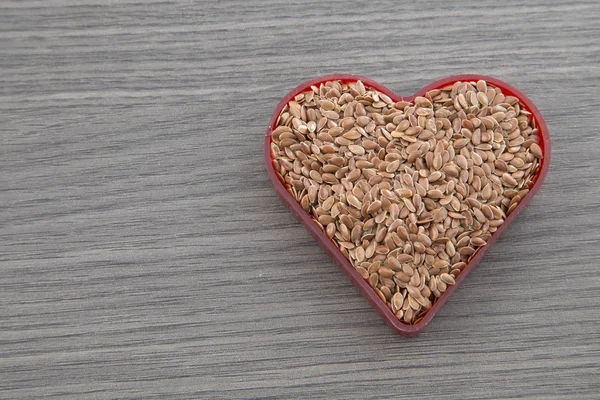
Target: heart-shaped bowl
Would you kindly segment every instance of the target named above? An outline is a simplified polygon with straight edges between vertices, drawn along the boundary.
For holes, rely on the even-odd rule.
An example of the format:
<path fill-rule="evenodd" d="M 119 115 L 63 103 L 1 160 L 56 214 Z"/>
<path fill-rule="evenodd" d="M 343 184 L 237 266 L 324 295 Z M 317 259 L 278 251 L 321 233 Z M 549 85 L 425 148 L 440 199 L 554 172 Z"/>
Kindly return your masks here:
<path fill-rule="evenodd" d="M 415 336 L 421 332 L 470 272 L 475 267 L 517 216 L 528 204 L 540 188 L 548 171 L 550 160 L 550 142 L 546 125 L 540 113 L 531 100 L 514 87 L 496 78 L 474 74 L 454 75 L 436 81 L 426 86 L 411 96 L 399 96 L 378 82 L 361 76 L 346 74 L 335 74 L 315 78 L 299 85 L 288 93 L 277 105 L 267 128 L 264 143 L 264 158 L 267 171 L 276 192 L 283 202 L 327 253 L 377 312 L 394 331 L 403 336 Z M 329 81 L 354 82 L 360 80 L 367 87 L 389 96 L 394 102 L 403 101 L 412 102 L 417 96 L 423 96 L 430 90 L 443 88 L 458 82 L 474 82 L 482 80 L 501 90 L 504 95 L 517 97 L 523 109 L 529 111 L 538 128 L 539 145 L 543 154 L 538 170 L 528 192 L 493 234 L 488 238 L 487 243 L 478 249 L 456 279 L 454 285 L 449 285 L 447 289 L 424 315 L 413 324 L 408 324 L 398 319 L 387 305 L 340 251 L 311 216 L 288 191 L 274 168 L 271 152 L 272 134 L 276 127 L 278 119 L 284 107 L 299 94 L 308 91 L 313 87 Z"/>

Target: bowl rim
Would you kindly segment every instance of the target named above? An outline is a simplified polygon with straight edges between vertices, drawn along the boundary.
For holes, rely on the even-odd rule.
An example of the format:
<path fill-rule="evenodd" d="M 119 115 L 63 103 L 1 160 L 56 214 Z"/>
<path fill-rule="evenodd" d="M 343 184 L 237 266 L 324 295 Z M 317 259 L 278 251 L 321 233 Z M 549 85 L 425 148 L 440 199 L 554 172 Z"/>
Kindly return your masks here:
<path fill-rule="evenodd" d="M 264 142 L 264 159 L 268 175 L 276 192 L 282 201 L 308 231 L 381 317 L 395 332 L 403 336 L 415 336 L 421 332 L 480 261 L 537 193 L 546 177 L 550 163 L 550 140 L 546 124 L 541 114 L 533 102 L 519 90 L 507 83 L 494 77 L 477 74 L 463 74 L 447 76 L 428 84 L 411 96 L 402 96 L 395 93 L 381 83 L 362 76 L 351 74 L 329 74 L 303 82 L 287 93 L 277 105 L 267 127 Z M 417 323 L 409 325 L 397 319 L 389 307 L 377 295 L 366 280 L 362 278 L 349 261 L 319 227 L 313 222 L 312 218 L 288 192 L 274 170 L 271 155 L 271 136 L 281 111 L 289 101 L 297 95 L 310 89 L 313 85 L 318 86 L 322 83 L 338 80 L 343 83 L 361 80 L 366 87 L 371 88 L 387 95 L 394 101 L 411 101 L 418 96 L 422 96 L 430 90 L 444 87 L 459 81 L 473 81 L 484 80 L 492 86 L 500 88 L 503 94 L 517 97 L 526 110 L 530 112 L 536 120 L 543 157 L 540 161 L 540 168 L 528 193 L 483 247 L 479 248 L 467 265 L 456 279 L 456 283 L 450 286 Z"/>

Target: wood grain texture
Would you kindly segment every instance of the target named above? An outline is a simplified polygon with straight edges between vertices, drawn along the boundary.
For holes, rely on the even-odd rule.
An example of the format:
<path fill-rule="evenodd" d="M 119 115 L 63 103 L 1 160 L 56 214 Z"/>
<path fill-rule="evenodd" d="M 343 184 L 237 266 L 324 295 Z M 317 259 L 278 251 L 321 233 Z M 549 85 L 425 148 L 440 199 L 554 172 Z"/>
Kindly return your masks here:
<path fill-rule="evenodd" d="M 301 398 L 386 399 L 597 399 L 600 388 L 600 211 L 600 95 L 600 3 L 596 1 L 479 1 L 445 2 L 443 11 L 433 2 L 366 2 L 354 5 L 339 1 L 183 1 L 0 1 L 0 399 Z M 552 137 L 553 157 L 547 180 L 537 196 L 419 337 L 410 340 L 394 335 L 274 195 L 263 166 L 262 143 L 265 127 L 278 100 L 301 81 L 330 72 L 366 75 L 401 93 L 410 94 L 434 79 L 461 72 L 493 75 L 523 90 L 541 109 Z"/>

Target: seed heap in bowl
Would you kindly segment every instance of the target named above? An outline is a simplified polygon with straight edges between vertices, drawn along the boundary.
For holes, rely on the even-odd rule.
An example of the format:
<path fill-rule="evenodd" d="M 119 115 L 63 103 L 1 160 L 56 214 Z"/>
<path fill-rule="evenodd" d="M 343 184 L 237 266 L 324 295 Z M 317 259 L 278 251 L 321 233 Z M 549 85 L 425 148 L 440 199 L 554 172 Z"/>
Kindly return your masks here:
<path fill-rule="evenodd" d="M 408 324 L 417 323 L 466 266 L 468 262 L 498 228 L 526 194 L 537 172 L 542 155 L 535 120 L 515 97 L 505 95 L 484 81 L 462 82 L 429 92 L 411 102 L 403 101 L 395 102 L 387 95 L 365 87 L 361 81 L 350 82 L 330 81 L 298 95 L 282 109 L 272 136 L 271 153 L 274 168 L 289 192 L 309 214 L 398 318 Z"/>

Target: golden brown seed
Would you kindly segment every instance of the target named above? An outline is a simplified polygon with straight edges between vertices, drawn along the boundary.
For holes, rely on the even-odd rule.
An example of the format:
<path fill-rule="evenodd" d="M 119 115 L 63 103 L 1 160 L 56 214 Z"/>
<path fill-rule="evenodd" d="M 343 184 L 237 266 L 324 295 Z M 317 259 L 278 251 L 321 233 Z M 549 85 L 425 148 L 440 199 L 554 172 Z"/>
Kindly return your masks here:
<path fill-rule="evenodd" d="M 375 239 L 376 242 L 380 242 L 384 239 L 387 232 L 387 231 L 386 227 L 381 227 L 377 232 L 374 239 Z"/>
<path fill-rule="evenodd" d="M 454 141 L 453 146 L 456 149 L 460 149 L 467 145 L 469 142 L 470 144 L 470 139 L 466 138 L 462 138 Z"/>
<path fill-rule="evenodd" d="M 319 183 L 322 183 L 323 181 L 321 175 L 315 170 L 311 170 L 309 173 L 309 174 L 311 178 L 312 179 Z"/>
<path fill-rule="evenodd" d="M 447 256 L 453 257 L 456 253 L 456 251 L 453 243 L 449 240 L 446 243 L 445 248 L 446 246 L 446 253 L 449 255 Z"/>
<path fill-rule="evenodd" d="M 353 153 L 357 155 L 363 155 L 365 154 L 365 150 L 362 146 L 350 144 L 349 143 L 348 148 L 352 153 Z"/>
<path fill-rule="evenodd" d="M 394 276 L 395 274 L 395 272 L 391 269 L 386 267 L 383 267 L 379 268 L 378 272 L 380 276 L 388 278 Z"/>
<path fill-rule="evenodd" d="M 393 257 L 388 257 L 387 262 L 388 267 L 393 270 L 396 271 L 402 270 L 401 269 L 401 263 L 397 258 Z"/>
<path fill-rule="evenodd" d="M 420 242 L 427 247 L 430 247 L 432 243 L 431 239 L 426 235 L 421 233 L 417 234 L 419 242 Z"/>
<path fill-rule="evenodd" d="M 407 323 L 411 323 L 413 320 L 414 316 L 412 308 L 408 308 L 404 313 L 403 320 Z"/>
<path fill-rule="evenodd" d="M 333 205 L 335 200 L 336 199 L 332 196 L 330 196 L 323 202 L 322 207 L 325 211 L 329 211 Z"/>
<path fill-rule="evenodd" d="M 367 271 L 364 267 L 360 266 L 359 266 L 357 267 L 356 268 L 357 272 L 360 274 L 363 279 L 368 279 L 369 277 L 369 275 Z"/>
<path fill-rule="evenodd" d="M 466 246 L 459 249 L 459 254 L 464 257 L 467 257 L 473 254 L 475 251 L 472 247 L 468 246 Z"/>
<path fill-rule="evenodd" d="M 399 271 L 395 273 L 395 277 L 402 282 L 408 283 L 410 280 L 412 278 L 402 271 Z"/>
<path fill-rule="evenodd" d="M 449 285 L 454 285 L 455 283 L 455 281 L 451 274 L 443 273 L 440 276 L 441 281 Z M 442 291 L 441 289 L 440 291 Z"/>
<path fill-rule="evenodd" d="M 435 189 L 427 192 L 427 196 L 432 199 L 440 199 L 444 197 L 444 195 L 440 190 L 436 189 Z"/>
<path fill-rule="evenodd" d="M 412 197 L 413 194 L 411 190 L 407 188 L 399 188 L 401 189 L 396 189 L 394 192 L 400 197 L 407 198 Z"/>
<path fill-rule="evenodd" d="M 380 290 L 384 297 L 384 299 L 383 299 L 386 303 L 391 299 L 392 295 L 390 288 L 387 286 L 383 286 L 378 290 Z"/>
<path fill-rule="evenodd" d="M 442 172 L 438 171 L 434 171 L 429 175 L 428 180 L 430 182 L 435 182 L 442 178 L 443 175 Z"/>
<path fill-rule="evenodd" d="M 502 182 L 507 185 L 510 186 L 517 186 L 517 182 L 515 178 L 511 175 L 507 173 L 504 173 L 502 176 Z"/>
<path fill-rule="evenodd" d="M 492 188 L 490 184 L 488 183 L 483 189 L 481 193 L 481 197 L 485 200 L 489 200 L 491 198 L 492 192 Z"/>
<path fill-rule="evenodd" d="M 533 154 L 536 158 L 540 159 L 544 156 L 540 147 L 537 143 L 532 143 L 529 148 L 532 155 Z"/>
<path fill-rule="evenodd" d="M 358 198 L 351 193 L 347 193 L 346 198 L 348 204 L 358 209 L 360 209 L 362 208 L 362 204 L 358 199 Z"/>
<path fill-rule="evenodd" d="M 336 231 L 336 227 L 335 223 L 329 223 L 326 228 L 326 232 L 327 236 L 331 239 L 335 235 Z"/>
<path fill-rule="evenodd" d="M 376 247 L 375 252 L 377 254 L 384 255 L 388 254 L 390 250 L 387 246 L 383 245 L 381 245 Z"/>
<path fill-rule="evenodd" d="M 400 164 L 400 160 L 397 160 L 392 162 L 386 167 L 386 171 L 390 173 L 393 172 L 395 172 L 398 168 Z"/>
<path fill-rule="evenodd" d="M 350 240 L 353 242 L 357 242 L 361 236 L 363 232 L 362 225 L 357 224 L 351 229 Z"/>
<path fill-rule="evenodd" d="M 347 179 L 351 182 L 355 182 L 357 180 L 361 177 L 361 170 L 359 169 L 354 169 L 347 175 Z"/>
<path fill-rule="evenodd" d="M 358 246 L 355 251 L 355 257 L 357 262 L 361 262 L 364 261 L 365 257 L 365 251 L 363 247 L 359 246 Z"/>
<path fill-rule="evenodd" d="M 379 211 L 380 210 L 382 205 L 381 201 L 377 200 L 375 200 L 375 201 L 371 203 L 367 209 L 367 213 L 369 214 L 373 214 Z"/>
<path fill-rule="evenodd" d="M 477 90 L 480 92 L 486 93 L 488 89 L 486 81 L 482 80 L 478 80 L 480 81 L 477 81 L 476 86 Z"/>
<path fill-rule="evenodd" d="M 404 254 L 400 254 L 397 256 L 397 260 L 402 263 L 402 262 L 406 263 L 407 262 L 412 262 L 414 258 L 414 257 L 408 254 L 406 254 L 402 253 Z"/>
<path fill-rule="evenodd" d="M 379 280 L 379 278 L 377 274 L 375 273 L 371 273 L 368 279 L 369 280 L 369 284 L 374 288 L 377 284 Z"/>
<path fill-rule="evenodd" d="M 474 237 L 470 239 L 470 244 L 473 246 L 477 247 L 484 246 L 486 243 L 487 242 L 483 239 L 479 237 Z"/>
<path fill-rule="evenodd" d="M 396 312 L 399 310 L 401 310 L 402 305 L 404 300 L 402 296 L 399 292 L 396 292 L 392 297 L 390 302 L 393 310 Z"/>

